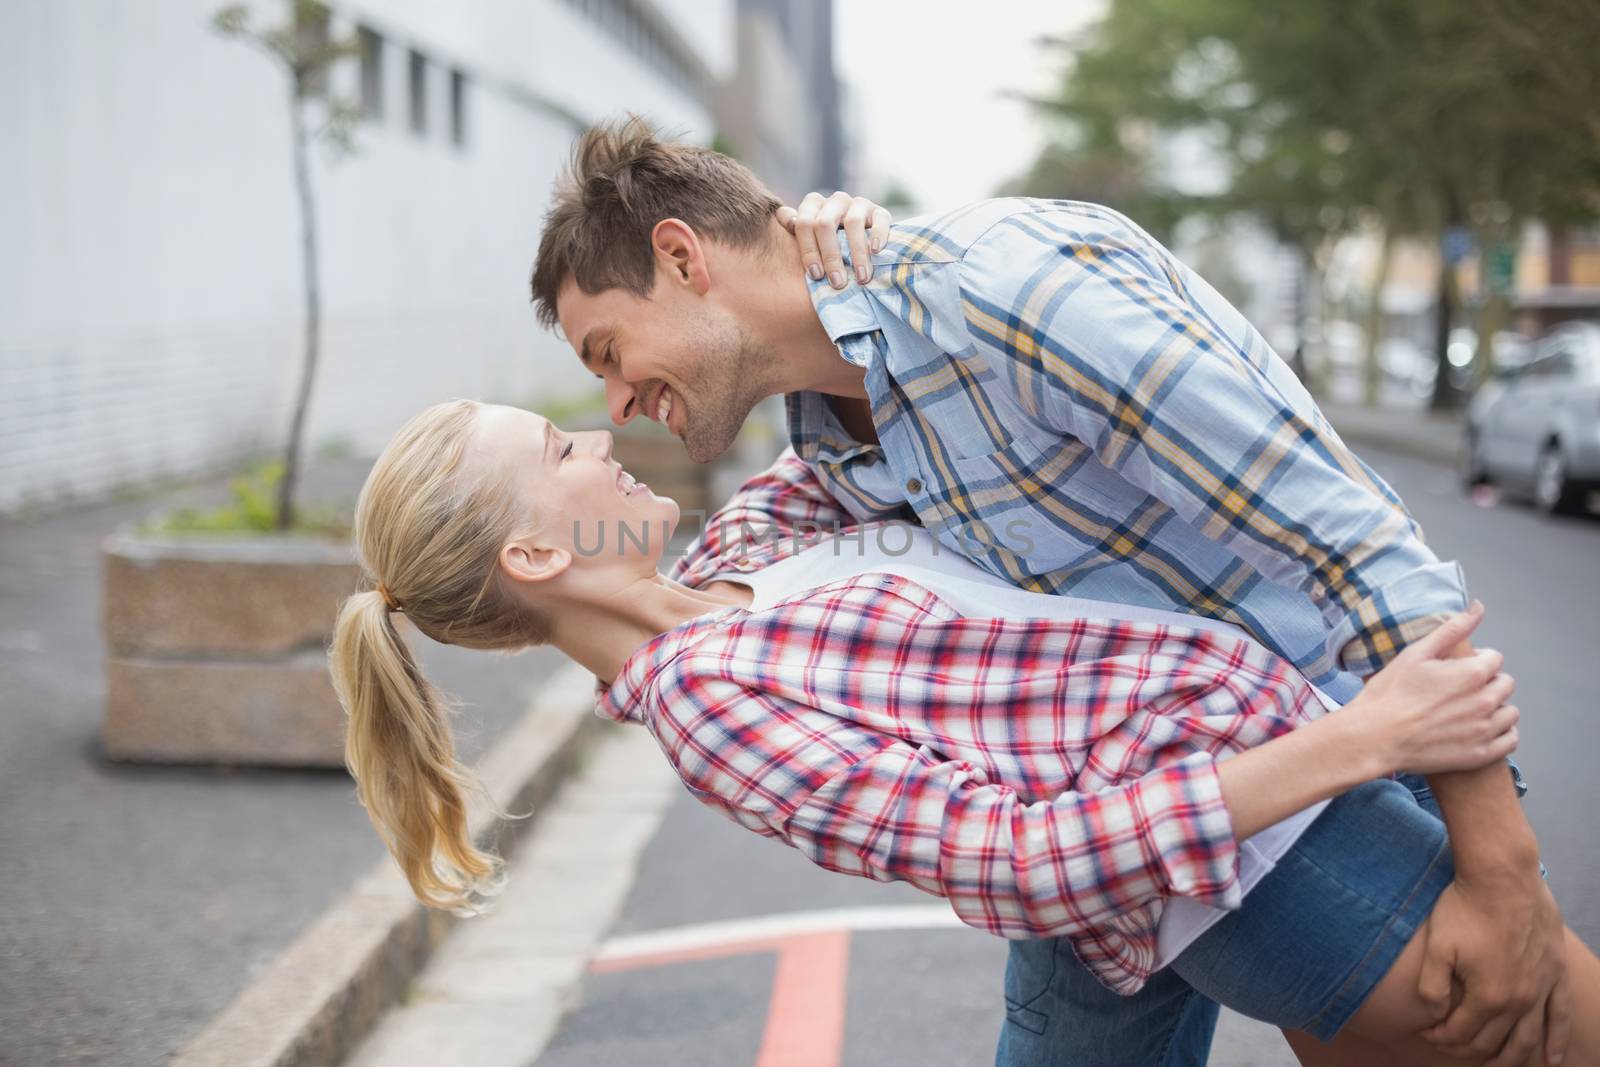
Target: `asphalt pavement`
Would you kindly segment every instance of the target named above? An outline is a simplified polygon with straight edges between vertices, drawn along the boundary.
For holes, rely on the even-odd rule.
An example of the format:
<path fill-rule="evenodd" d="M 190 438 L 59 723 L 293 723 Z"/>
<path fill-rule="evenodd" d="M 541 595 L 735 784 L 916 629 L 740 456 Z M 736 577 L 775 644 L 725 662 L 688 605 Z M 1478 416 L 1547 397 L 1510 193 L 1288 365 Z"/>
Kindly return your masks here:
<path fill-rule="evenodd" d="M 879 884 L 825 872 L 791 849 L 748 833 L 684 794 L 670 802 L 607 941 L 617 959 L 597 962 L 583 984 L 577 1007 L 560 1025 L 537 1067 L 664 1065 L 771 1067 L 781 1063 L 965 1065 L 991 1063 L 1002 1012 L 1003 943 L 984 934 L 923 919 L 934 900 L 902 884 Z M 1462 561 L 1472 593 L 1488 605 L 1478 644 L 1504 650 L 1524 716 L 1519 760 L 1532 787 L 1525 801 L 1551 872 L 1551 884 L 1571 926 L 1591 944 L 1600 944 L 1600 840 L 1591 813 L 1600 808 L 1600 780 L 1591 767 L 1600 745 L 1600 716 L 1595 716 L 1595 655 L 1600 646 L 1600 516 L 1555 520 L 1489 494 L 1465 495 L 1447 466 L 1358 444 L 1358 451 L 1402 495 L 1438 554 Z M 1219 1032 L 1211 1063 L 1231 1067 L 1277 1067 L 1294 1063 L 1276 1030 L 1230 1015 Z M 837 1059 L 786 1057 L 776 1035 L 793 1032 L 816 1036 L 837 1032 Z M 829 946 L 815 936 L 829 924 L 856 924 Z M 652 954 L 624 947 L 658 943 L 677 947 Z M 885 929 L 886 914 L 918 927 Z M 798 1012 L 814 1024 L 793 1031 Z"/>

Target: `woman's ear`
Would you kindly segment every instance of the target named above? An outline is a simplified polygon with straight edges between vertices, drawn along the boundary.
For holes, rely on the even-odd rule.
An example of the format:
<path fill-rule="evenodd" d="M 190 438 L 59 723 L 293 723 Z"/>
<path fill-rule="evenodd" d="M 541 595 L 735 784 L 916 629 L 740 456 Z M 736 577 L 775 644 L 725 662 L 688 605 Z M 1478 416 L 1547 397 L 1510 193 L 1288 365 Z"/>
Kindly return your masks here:
<path fill-rule="evenodd" d="M 572 563 L 571 553 L 565 549 L 542 547 L 531 541 L 510 541 L 500 552 L 499 563 L 502 570 L 514 581 L 534 583 L 545 582 L 562 574 Z"/>
<path fill-rule="evenodd" d="M 657 223 L 652 232 L 652 246 L 659 268 L 667 270 L 671 279 L 682 285 L 688 285 L 699 295 L 703 295 L 710 287 L 709 266 L 705 257 L 705 249 L 695 231 L 685 221 L 669 217 Z"/>

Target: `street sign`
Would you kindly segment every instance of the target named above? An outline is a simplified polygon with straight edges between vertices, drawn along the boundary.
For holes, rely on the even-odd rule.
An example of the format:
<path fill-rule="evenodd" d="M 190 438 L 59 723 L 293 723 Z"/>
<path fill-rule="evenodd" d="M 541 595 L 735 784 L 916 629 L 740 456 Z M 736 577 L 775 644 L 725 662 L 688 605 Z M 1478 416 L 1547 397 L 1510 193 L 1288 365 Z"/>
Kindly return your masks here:
<path fill-rule="evenodd" d="M 1453 267 L 1472 254 L 1475 248 L 1475 239 L 1471 230 L 1464 226 L 1450 226 L 1441 234 L 1441 251 L 1447 264 Z"/>
<path fill-rule="evenodd" d="M 1514 245 L 1504 242 L 1497 242 L 1487 247 L 1484 259 L 1484 280 L 1486 288 L 1492 293 L 1499 295 L 1509 294 L 1513 289 L 1515 274 L 1516 257 Z"/>

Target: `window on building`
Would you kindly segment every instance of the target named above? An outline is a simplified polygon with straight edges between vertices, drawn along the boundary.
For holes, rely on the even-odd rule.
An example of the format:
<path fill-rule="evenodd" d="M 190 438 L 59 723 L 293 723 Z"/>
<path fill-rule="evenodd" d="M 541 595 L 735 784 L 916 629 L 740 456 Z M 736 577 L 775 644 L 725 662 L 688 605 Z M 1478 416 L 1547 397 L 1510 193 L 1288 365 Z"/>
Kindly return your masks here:
<path fill-rule="evenodd" d="M 467 78 L 461 70 L 451 70 L 449 85 L 450 89 L 449 96 L 451 142 L 457 147 L 464 147 L 467 142 Z"/>
<path fill-rule="evenodd" d="M 412 49 L 409 53 L 409 122 L 411 131 L 418 135 L 425 135 L 427 131 L 427 62 L 424 54 Z"/>
<path fill-rule="evenodd" d="M 382 119 L 384 90 L 383 68 L 384 46 L 383 38 L 375 31 L 363 26 L 358 28 L 360 79 L 360 101 L 363 114 L 367 119 L 375 121 Z"/>

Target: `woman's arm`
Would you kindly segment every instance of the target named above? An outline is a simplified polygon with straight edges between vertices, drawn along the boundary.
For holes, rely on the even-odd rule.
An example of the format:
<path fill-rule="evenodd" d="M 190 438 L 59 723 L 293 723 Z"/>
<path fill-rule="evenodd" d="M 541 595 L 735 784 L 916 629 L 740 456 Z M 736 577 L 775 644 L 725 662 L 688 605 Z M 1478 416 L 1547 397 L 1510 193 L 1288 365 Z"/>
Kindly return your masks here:
<path fill-rule="evenodd" d="M 689 791 L 749 829 L 780 838 L 826 869 L 882 880 L 902 880 L 947 899 L 962 921 L 1003 937 L 1047 937 L 1075 933 L 1163 896 L 1183 895 L 1220 907 L 1238 906 L 1237 841 L 1362 781 L 1404 768 L 1420 770 L 1498 758 L 1515 735 L 1499 708 L 1507 686 L 1491 681 L 1499 664 L 1433 657 L 1476 626 L 1477 615 L 1453 618 L 1437 639 L 1420 641 L 1346 708 L 1221 762 L 1201 750 L 1112 789 L 1067 792 L 1030 803 L 1005 784 L 990 782 L 982 768 L 758 686 L 720 676 L 727 663 L 726 649 L 687 654 L 670 673 L 672 692 L 654 694 L 651 729 Z M 1231 692 L 1239 681 L 1218 675 L 1214 684 Z"/>

